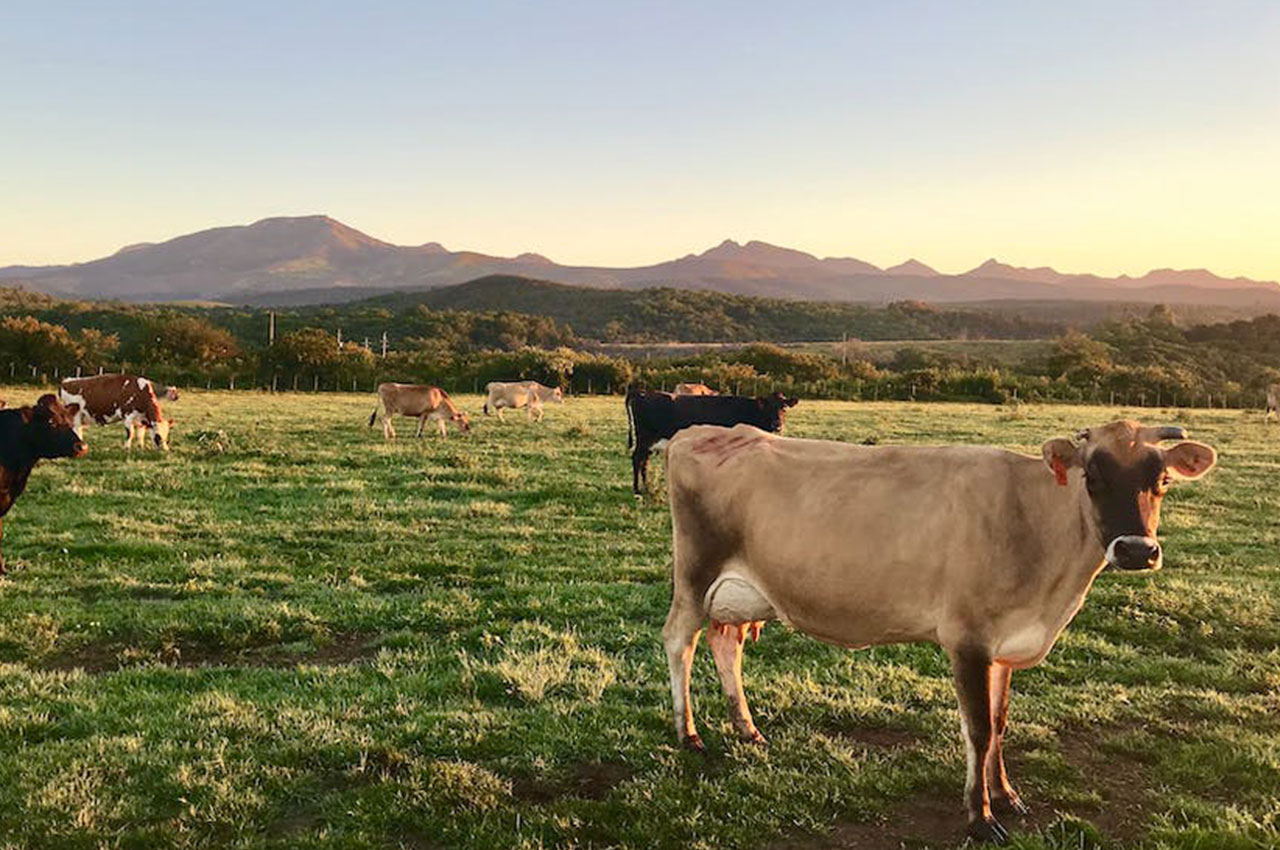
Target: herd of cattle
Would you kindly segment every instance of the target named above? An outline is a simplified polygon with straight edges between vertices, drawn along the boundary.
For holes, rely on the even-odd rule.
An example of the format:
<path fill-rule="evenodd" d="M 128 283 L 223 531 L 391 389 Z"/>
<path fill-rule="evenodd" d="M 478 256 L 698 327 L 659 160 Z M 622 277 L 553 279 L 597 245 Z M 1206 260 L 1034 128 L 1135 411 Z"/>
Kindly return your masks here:
<path fill-rule="evenodd" d="M 826 642 L 851 647 L 927 641 L 943 647 L 951 662 L 967 759 L 965 798 L 971 836 L 1000 843 L 1008 838 L 993 809 L 1026 810 L 1006 774 L 1002 749 L 1012 671 L 1040 663 L 1079 608 L 1101 569 L 1158 570 L 1163 560 L 1157 533 L 1162 500 L 1172 480 L 1200 478 L 1217 463 L 1213 447 L 1188 440 L 1180 427 L 1146 427 L 1126 419 L 1046 441 L 1039 457 L 980 446 L 872 446 L 780 436 L 786 411 L 798 402 L 779 393 L 763 397 L 723 396 L 698 383 L 672 393 L 632 390 L 625 400 L 635 493 L 644 491 L 649 454 L 665 444 L 673 542 L 673 594 L 662 637 L 667 654 L 677 739 L 701 752 L 690 699 L 690 670 L 699 638 L 705 629 L 735 729 L 745 741 L 764 743 L 746 702 L 741 675 L 744 640 L 758 637 L 765 621 L 777 620 Z M 0 410 L 0 518 L 13 505 L 38 459 L 82 456 L 84 423 L 124 422 L 128 447 L 149 433 L 156 448 L 167 448 L 171 420 L 162 415 L 159 399 L 176 400 L 178 393 L 137 376 L 106 375 L 64 380 L 58 395 L 44 394 L 33 406 Z M 428 421 L 469 430 L 468 416 L 439 387 L 386 383 L 377 388 L 385 439 L 396 436 L 391 420 L 398 415 L 418 419 L 418 437 Z M 542 420 L 544 403 L 564 403 L 562 392 L 531 381 L 489 383 L 484 414 L 524 408 L 530 419 Z"/>

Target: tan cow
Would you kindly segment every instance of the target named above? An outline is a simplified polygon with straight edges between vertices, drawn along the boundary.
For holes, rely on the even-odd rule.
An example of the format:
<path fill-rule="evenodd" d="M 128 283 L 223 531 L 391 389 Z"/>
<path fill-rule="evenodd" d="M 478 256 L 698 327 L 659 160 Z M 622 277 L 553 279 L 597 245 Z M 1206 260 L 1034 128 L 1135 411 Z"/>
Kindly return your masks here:
<path fill-rule="evenodd" d="M 1264 414 L 1264 423 L 1269 424 L 1271 416 L 1275 415 L 1280 419 L 1280 384 L 1271 384 L 1267 387 L 1266 402 L 1266 411 Z"/>
<path fill-rule="evenodd" d="M 153 382 L 142 376 L 115 374 L 104 374 L 90 377 L 63 379 L 59 391 L 59 399 L 72 415 L 75 432 L 82 437 L 85 423 L 90 421 L 102 425 L 123 420 L 126 432 L 125 448 L 132 448 L 136 438 L 140 446 L 146 444 L 144 437 L 148 431 L 152 436 L 151 444 L 168 452 L 170 431 L 175 420 L 164 418 L 157 399 Z"/>
<path fill-rule="evenodd" d="M 673 395 L 701 395 L 712 396 L 720 394 L 706 385 L 701 383 L 681 383 L 676 385 Z"/>
<path fill-rule="evenodd" d="M 998 842 L 1008 835 L 990 811 L 992 799 L 1016 810 L 1025 810 L 1005 773 L 1002 753 L 1011 671 L 1040 663 L 1081 605 L 1096 575 L 1107 564 L 1126 570 L 1159 568 L 1163 558 L 1156 537 L 1161 501 L 1172 478 L 1198 479 L 1217 462 L 1211 446 L 1186 441 L 1161 449 L 1159 441 L 1185 437 L 1181 428 L 1145 428 L 1133 421 L 1121 421 L 1044 443 L 1040 458 L 989 447 L 865 446 L 776 436 L 749 426 L 685 428 L 671 439 L 667 452 L 674 558 L 672 603 L 663 634 L 669 664 L 677 735 L 682 743 L 701 751 L 689 697 L 690 669 L 699 634 L 710 619 L 708 638 L 737 733 L 745 740 L 763 742 L 748 708 L 741 681 L 742 640 L 775 618 L 821 640 L 848 647 L 923 641 L 941 644 L 951 659 L 968 756 L 966 803 L 972 836 Z"/>
<path fill-rule="evenodd" d="M 541 421 L 544 414 L 543 405 L 548 402 L 563 404 L 563 391 L 559 388 L 551 388 L 531 380 L 516 382 L 489 382 L 486 386 L 488 396 L 483 408 L 485 415 L 496 413 L 500 421 L 505 421 L 502 412 L 504 408 L 526 408 L 529 420 Z"/>
<path fill-rule="evenodd" d="M 444 390 L 434 386 L 397 383 L 383 383 L 378 386 L 378 396 L 383 409 L 382 422 L 384 438 L 393 439 L 396 435 L 391 420 L 396 414 L 418 419 L 417 437 L 422 437 L 425 424 L 428 420 L 437 422 L 442 437 L 447 437 L 447 421 L 454 421 L 463 432 L 469 431 L 469 419 L 466 413 L 458 409 Z M 378 416 L 378 406 L 376 404 L 368 423 L 371 428 Z"/>

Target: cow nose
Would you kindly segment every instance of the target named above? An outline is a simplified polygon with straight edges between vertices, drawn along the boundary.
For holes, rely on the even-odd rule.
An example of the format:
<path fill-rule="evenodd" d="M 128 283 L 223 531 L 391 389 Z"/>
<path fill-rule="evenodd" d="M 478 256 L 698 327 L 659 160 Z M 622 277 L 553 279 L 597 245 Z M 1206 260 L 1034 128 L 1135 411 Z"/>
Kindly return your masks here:
<path fill-rule="evenodd" d="M 1161 565 L 1162 553 L 1158 541 L 1151 537 L 1135 535 L 1127 535 L 1114 539 L 1107 554 L 1107 561 L 1118 568 L 1132 570 L 1157 568 Z"/>

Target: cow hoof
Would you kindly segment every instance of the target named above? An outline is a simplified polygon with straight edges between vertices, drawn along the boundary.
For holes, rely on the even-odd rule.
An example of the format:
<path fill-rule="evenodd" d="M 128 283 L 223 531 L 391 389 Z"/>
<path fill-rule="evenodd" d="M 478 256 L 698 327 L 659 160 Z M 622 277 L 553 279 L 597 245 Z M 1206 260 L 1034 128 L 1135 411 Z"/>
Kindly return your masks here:
<path fill-rule="evenodd" d="M 696 734 L 691 734 L 684 739 L 681 743 L 684 748 L 699 754 L 706 754 L 706 748 L 700 736 Z"/>
<path fill-rule="evenodd" d="M 1008 842 L 1009 834 L 1005 828 L 993 817 L 972 821 L 968 829 L 968 834 L 971 839 L 981 842 L 1000 845 Z"/>
<path fill-rule="evenodd" d="M 1026 804 L 1022 801 L 1018 795 L 1015 794 L 1011 795 L 994 798 L 992 802 L 1005 808 L 1020 817 L 1025 817 L 1030 814 L 1030 810 Z"/>
<path fill-rule="evenodd" d="M 740 736 L 741 740 L 745 743 L 762 747 L 768 747 L 768 741 L 759 730 L 754 730 Z"/>

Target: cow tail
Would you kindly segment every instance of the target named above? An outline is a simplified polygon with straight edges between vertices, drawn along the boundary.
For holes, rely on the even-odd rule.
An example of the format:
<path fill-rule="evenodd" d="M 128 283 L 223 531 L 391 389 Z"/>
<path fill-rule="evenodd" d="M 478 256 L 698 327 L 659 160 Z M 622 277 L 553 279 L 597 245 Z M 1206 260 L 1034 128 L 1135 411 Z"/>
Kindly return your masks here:
<path fill-rule="evenodd" d="M 378 406 L 376 404 L 368 422 L 368 427 L 373 427 L 377 417 L 378 410 Z"/>
<path fill-rule="evenodd" d="M 632 393 L 628 390 L 624 403 L 627 412 L 628 430 L 628 450 L 632 450 L 634 443 L 634 421 L 633 398 Z"/>

